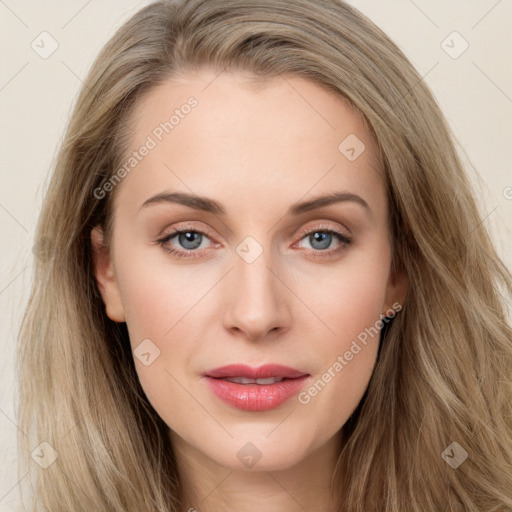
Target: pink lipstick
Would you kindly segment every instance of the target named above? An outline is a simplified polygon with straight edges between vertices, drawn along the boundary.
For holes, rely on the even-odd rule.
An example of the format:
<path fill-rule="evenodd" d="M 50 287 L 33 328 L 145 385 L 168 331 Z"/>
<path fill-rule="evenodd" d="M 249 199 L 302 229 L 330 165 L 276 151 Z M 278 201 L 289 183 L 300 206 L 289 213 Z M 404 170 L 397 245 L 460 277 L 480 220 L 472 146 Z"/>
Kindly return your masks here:
<path fill-rule="evenodd" d="M 247 411 L 263 411 L 276 408 L 298 393 L 310 375 L 304 372 L 285 366 L 273 364 L 269 364 L 254 368 L 245 365 L 235 364 L 221 367 L 206 371 L 203 375 L 206 379 L 211 391 L 220 399 L 232 406 Z"/>

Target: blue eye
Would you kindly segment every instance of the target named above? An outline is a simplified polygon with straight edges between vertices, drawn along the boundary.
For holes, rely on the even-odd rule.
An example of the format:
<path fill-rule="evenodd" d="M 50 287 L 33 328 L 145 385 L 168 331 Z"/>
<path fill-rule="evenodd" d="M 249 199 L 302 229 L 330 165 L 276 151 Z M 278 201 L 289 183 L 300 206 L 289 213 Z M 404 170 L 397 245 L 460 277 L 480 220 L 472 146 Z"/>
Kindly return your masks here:
<path fill-rule="evenodd" d="M 328 258 L 338 254 L 346 248 L 351 242 L 351 237 L 332 229 L 316 227 L 303 234 L 301 240 L 308 240 L 309 244 L 314 250 L 310 253 L 313 257 Z M 332 243 L 332 241 L 338 239 L 339 246 L 333 250 L 328 250 Z"/>
<path fill-rule="evenodd" d="M 195 249 L 200 246 L 201 242 L 201 238 L 204 234 L 193 231 L 184 231 L 176 234 L 178 241 L 185 249 L 190 250 Z"/>
<path fill-rule="evenodd" d="M 170 254 L 180 257 L 197 257 L 195 253 L 197 253 L 196 249 L 201 245 L 202 239 L 204 237 L 208 238 L 206 234 L 197 230 L 186 229 L 184 230 L 176 230 L 157 241 Z M 177 238 L 178 243 L 186 250 L 184 251 L 178 250 L 167 245 L 173 238 Z"/>
<path fill-rule="evenodd" d="M 209 238 L 206 233 L 196 229 L 184 229 L 172 231 L 156 242 L 163 247 L 165 251 L 174 256 L 181 258 L 195 258 L 201 256 L 201 251 L 196 249 L 204 249 L 201 246 L 203 241 Z M 307 239 L 313 249 L 307 252 L 314 257 L 328 258 L 336 255 L 345 249 L 351 242 L 351 237 L 335 230 L 321 227 L 317 227 L 302 234 L 300 241 Z M 339 244 L 337 248 L 329 250 L 332 242 L 337 239 Z M 182 249 L 176 248 L 176 246 L 168 244 L 175 238 L 177 243 Z"/>
<path fill-rule="evenodd" d="M 324 250 L 328 248 L 333 240 L 333 235 L 336 236 L 337 234 L 331 231 L 316 231 L 307 235 L 306 235 L 308 240 L 313 246 L 313 248 L 320 250 Z M 319 243 L 315 248 L 315 244 Z"/>

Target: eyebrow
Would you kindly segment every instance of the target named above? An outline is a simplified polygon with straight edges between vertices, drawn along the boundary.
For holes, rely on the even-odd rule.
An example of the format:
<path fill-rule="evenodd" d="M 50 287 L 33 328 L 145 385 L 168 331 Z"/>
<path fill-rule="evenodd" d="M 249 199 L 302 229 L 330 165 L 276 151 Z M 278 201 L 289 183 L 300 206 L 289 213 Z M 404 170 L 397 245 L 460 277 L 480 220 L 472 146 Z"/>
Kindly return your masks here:
<path fill-rule="evenodd" d="M 152 205 L 166 203 L 174 203 L 183 205 L 198 210 L 209 212 L 218 215 L 226 215 L 226 211 L 220 203 L 213 199 L 192 194 L 177 192 L 172 193 L 168 192 L 164 192 L 155 195 L 149 198 L 141 205 L 141 209 Z M 293 215 L 297 216 L 301 214 L 321 207 L 340 202 L 354 202 L 362 206 L 371 214 L 371 209 L 367 202 L 360 196 L 349 192 L 341 191 L 322 195 L 310 200 L 295 203 L 291 205 L 287 213 Z"/>

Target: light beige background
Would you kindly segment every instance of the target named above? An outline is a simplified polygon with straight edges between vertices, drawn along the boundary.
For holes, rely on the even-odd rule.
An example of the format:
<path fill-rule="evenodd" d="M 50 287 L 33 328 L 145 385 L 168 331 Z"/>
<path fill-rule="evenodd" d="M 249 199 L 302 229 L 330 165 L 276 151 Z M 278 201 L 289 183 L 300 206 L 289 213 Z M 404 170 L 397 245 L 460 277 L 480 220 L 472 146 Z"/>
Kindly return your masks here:
<path fill-rule="evenodd" d="M 0 334 L 1 338 L 0 383 L 0 511 L 16 510 L 19 476 L 16 462 L 15 367 L 14 354 L 16 333 L 30 285 L 33 236 L 46 178 L 71 109 L 83 79 L 95 56 L 117 27 L 146 2 L 130 0 L 48 0 L 44 2 L 0 0 L 0 34 L 2 49 L 0 72 L 1 139 L 0 210 Z M 441 0 L 350 0 L 390 35 L 408 56 L 435 94 L 462 148 L 484 182 L 484 190 L 478 194 L 482 205 L 482 221 L 491 229 L 499 251 L 512 269 L 512 139 L 512 39 L 511 35 L 512 3 L 506 0 L 459 0 L 448 2 Z M 58 49 L 45 60 L 30 47 L 33 41 L 38 42 L 44 30 L 58 42 Z M 463 47 L 465 40 L 469 46 L 458 58 L 452 58 L 445 49 L 456 55 Z M 464 39 L 451 35 L 455 30 Z"/>

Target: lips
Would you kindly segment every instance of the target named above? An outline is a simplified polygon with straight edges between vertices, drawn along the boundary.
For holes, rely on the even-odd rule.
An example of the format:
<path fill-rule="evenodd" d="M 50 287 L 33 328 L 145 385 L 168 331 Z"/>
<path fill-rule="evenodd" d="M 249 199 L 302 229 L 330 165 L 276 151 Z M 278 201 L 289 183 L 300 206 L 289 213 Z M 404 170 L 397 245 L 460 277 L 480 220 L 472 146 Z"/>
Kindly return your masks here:
<path fill-rule="evenodd" d="M 220 399 L 226 403 L 236 408 L 248 411 L 262 411 L 272 409 L 277 407 L 299 392 L 310 375 L 299 370 L 281 365 L 269 364 L 254 368 L 244 365 L 229 365 L 209 370 L 203 374 L 211 391 Z"/>
<path fill-rule="evenodd" d="M 273 364 L 269 364 L 254 368 L 245 365 L 237 364 L 233 364 L 209 370 L 204 374 L 209 377 L 216 378 L 244 377 L 250 379 L 286 378 L 290 379 L 308 375 L 306 373 L 287 366 Z"/>

